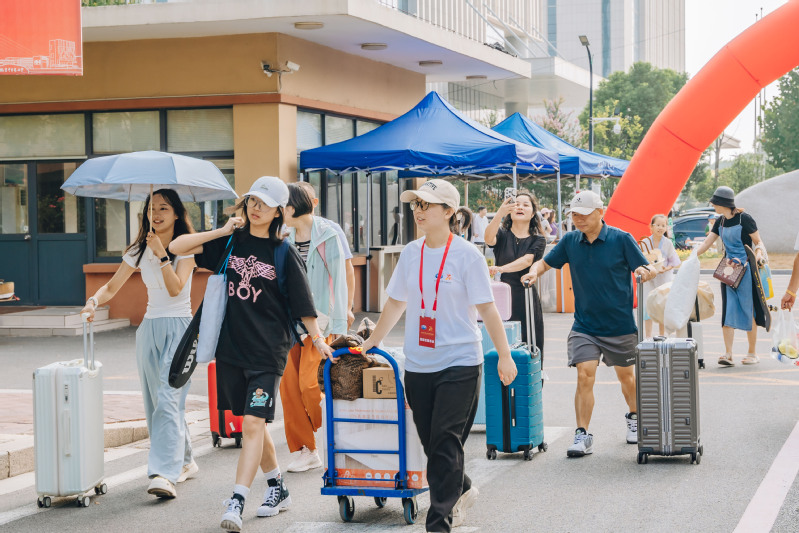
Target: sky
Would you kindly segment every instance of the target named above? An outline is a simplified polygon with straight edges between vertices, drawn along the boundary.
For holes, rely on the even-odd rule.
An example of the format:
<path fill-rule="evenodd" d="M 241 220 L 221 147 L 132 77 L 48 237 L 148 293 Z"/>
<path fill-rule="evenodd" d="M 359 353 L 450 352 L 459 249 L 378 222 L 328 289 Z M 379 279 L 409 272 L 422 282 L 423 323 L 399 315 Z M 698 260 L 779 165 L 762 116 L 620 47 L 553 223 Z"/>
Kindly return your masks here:
<path fill-rule="evenodd" d="M 685 0 L 686 52 L 686 70 L 690 76 L 694 75 L 727 43 L 755 22 L 755 14 L 759 19 L 761 6 L 765 16 L 785 4 L 788 0 Z M 741 143 L 741 151 L 725 150 L 721 158 L 729 158 L 737 153 L 753 151 L 752 145 L 754 140 L 755 114 L 754 103 L 750 103 L 747 107 L 727 128 L 725 132 L 739 139 Z M 776 82 L 766 88 L 766 99 L 771 100 L 778 92 Z"/>

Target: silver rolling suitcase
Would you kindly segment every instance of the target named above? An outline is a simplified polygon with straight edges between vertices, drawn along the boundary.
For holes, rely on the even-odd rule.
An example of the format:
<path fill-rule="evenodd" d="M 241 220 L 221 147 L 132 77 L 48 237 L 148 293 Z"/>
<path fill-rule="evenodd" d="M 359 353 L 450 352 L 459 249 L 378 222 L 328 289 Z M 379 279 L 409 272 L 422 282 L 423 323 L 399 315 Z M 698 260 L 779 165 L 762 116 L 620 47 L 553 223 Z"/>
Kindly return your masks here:
<path fill-rule="evenodd" d="M 703 453 L 700 435 L 700 424 L 699 413 L 697 343 L 692 338 L 676 338 L 656 337 L 650 340 L 643 340 L 643 306 L 638 305 L 639 343 L 636 349 L 636 385 L 638 417 L 638 464 L 647 464 L 649 455 L 673 456 L 689 454 L 692 463 L 699 464 Z M 643 301 L 641 285 L 639 276 L 639 302 Z"/>
<path fill-rule="evenodd" d="M 86 493 L 93 489 L 96 494 L 106 494 L 107 488 L 104 482 L 104 449 L 102 375 L 102 365 L 94 360 L 94 343 L 93 324 L 89 323 L 87 340 L 87 322 L 84 322 L 84 359 L 54 363 L 33 371 L 35 475 L 38 507 L 47 507 L 51 506 L 51 497 L 77 496 L 77 505 L 87 507 L 91 501 Z"/>

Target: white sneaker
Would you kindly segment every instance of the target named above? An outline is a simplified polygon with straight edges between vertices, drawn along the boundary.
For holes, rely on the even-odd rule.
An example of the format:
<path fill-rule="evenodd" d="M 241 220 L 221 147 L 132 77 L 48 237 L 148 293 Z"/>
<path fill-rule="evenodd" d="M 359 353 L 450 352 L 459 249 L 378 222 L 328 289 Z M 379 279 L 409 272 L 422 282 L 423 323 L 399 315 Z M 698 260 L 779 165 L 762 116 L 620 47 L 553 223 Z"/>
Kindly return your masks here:
<path fill-rule="evenodd" d="M 631 413 L 633 414 L 628 413 L 626 416 L 627 430 L 626 442 L 629 444 L 638 444 L 637 421 L 637 413 Z"/>
<path fill-rule="evenodd" d="M 181 473 L 177 480 L 177 483 L 181 483 L 185 481 L 189 478 L 195 475 L 199 470 L 197 463 L 193 459 L 192 462 L 183 466 Z"/>
<path fill-rule="evenodd" d="M 575 433 L 574 442 L 567 450 L 567 457 L 581 457 L 593 453 L 593 436 L 578 429 Z"/>
<path fill-rule="evenodd" d="M 287 471 L 292 472 L 301 472 L 322 467 L 323 465 L 318 454 L 317 450 L 310 451 L 307 447 L 303 446 L 299 453 L 298 457 L 287 466 Z"/>
<path fill-rule="evenodd" d="M 174 484 L 165 478 L 158 476 L 154 476 L 151 480 L 147 492 L 160 498 L 171 499 L 176 497 L 176 490 Z"/>
<path fill-rule="evenodd" d="M 241 532 L 242 522 L 243 503 L 238 499 L 232 496 L 231 498 L 223 501 L 223 505 L 226 507 L 226 511 L 223 515 L 220 525 L 221 528 L 229 532 Z"/>
<path fill-rule="evenodd" d="M 472 485 L 470 489 L 462 494 L 453 508 L 452 513 L 452 526 L 453 528 L 461 526 L 464 523 L 466 510 L 472 507 L 479 495 L 479 492 L 476 486 Z"/>

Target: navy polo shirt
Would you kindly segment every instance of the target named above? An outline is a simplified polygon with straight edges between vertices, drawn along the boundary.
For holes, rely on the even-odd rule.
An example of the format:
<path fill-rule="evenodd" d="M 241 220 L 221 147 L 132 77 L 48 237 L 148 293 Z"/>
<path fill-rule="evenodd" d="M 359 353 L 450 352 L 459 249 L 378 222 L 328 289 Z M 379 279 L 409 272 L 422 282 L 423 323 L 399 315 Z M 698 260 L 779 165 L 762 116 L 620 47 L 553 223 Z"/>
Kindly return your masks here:
<path fill-rule="evenodd" d="M 543 259 L 550 267 L 558 269 L 569 263 L 575 298 L 575 314 L 574 331 L 598 337 L 612 337 L 637 333 L 633 312 L 633 293 L 631 273 L 637 268 L 649 264 L 631 234 L 617 228 L 609 226 L 603 221 L 603 228 L 592 244 L 588 241 L 584 233 L 575 230 L 564 235 L 560 242 Z"/>

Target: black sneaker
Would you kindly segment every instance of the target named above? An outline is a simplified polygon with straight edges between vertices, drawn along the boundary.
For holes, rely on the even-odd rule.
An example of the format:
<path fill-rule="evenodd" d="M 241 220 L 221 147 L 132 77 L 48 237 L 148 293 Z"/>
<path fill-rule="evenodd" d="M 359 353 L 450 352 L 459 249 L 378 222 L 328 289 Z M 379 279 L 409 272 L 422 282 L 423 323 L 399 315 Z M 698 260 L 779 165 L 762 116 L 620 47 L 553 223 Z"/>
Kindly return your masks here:
<path fill-rule="evenodd" d="M 268 487 L 264 496 L 264 501 L 257 511 L 257 517 L 269 517 L 278 515 L 281 510 L 286 510 L 291 503 L 291 498 L 289 492 L 282 479 L 282 475 L 278 475 L 278 477 L 273 479 L 268 479 Z"/>
<path fill-rule="evenodd" d="M 226 506 L 226 511 L 223 515 L 220 525 L 221 528 L 227 531 L 234 532 L 240 532 L 242 525 L 242 516 L 244 501 L 236 494 L 229 499 L 224 500 L 223 505 Z"/>

